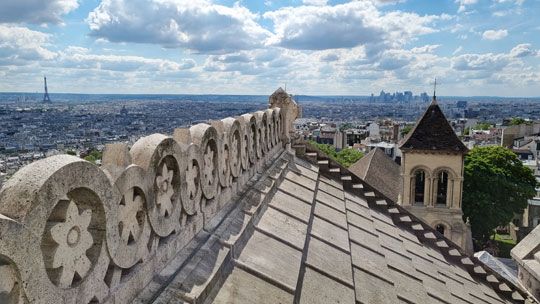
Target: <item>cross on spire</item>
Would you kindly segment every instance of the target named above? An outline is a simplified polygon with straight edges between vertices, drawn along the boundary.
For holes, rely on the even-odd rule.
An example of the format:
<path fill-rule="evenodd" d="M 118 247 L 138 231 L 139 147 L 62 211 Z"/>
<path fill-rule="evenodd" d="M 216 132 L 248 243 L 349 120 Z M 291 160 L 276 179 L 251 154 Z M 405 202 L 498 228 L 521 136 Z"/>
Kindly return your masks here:
<path fill-rule="evenodd" d="M 435 77 L 434 87 L 434 91 L 433 95 L 432 104 L 436 104 L 437 103 L 436 96 L 436 90 L 437 82 Z"/>

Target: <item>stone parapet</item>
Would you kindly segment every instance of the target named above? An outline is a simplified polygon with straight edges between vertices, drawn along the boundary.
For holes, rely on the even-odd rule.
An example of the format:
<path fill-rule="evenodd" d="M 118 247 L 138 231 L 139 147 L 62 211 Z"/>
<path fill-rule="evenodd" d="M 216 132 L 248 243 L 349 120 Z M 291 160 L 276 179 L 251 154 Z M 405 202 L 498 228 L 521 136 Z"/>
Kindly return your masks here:
<path fill-rule="evenodd" d="M 248 182 L 283 151 L 290 127 L 285 128 L 285 118 L 278 106 L 267 110 L 175 130 L 172 136 L 155 134 L 139 139 L 132 147 L 119 143 L 106 146 L 101 167 L 73 156 L 59 155 L 35 162 L 21 169 L 0 189 L 0 303 L 130 303 L 144 287 L 154 280 L 196 236 L 213 231 L 237 201 L 238 196 L 249 186 Z"/>

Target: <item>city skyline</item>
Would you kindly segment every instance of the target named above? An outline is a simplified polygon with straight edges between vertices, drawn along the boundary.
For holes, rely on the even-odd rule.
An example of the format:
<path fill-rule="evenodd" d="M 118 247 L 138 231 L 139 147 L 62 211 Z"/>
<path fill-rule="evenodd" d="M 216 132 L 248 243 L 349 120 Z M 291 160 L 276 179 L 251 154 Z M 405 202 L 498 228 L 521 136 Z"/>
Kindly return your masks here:
<path fill-rule="evenodd" d="M 50 93 L 219 94 L 267 94 L 279 86 L 287 85 L 290 92 L 303 95 L 348 95 L 365 96 L 384 90 L 388 92 L 402 91 L 406 88 L 415 92 L 429 91 L 435 76 L 439 81 L 438 96 L 501 96 L 532 97 L 540 95 L 540 23 L 533 12 L 540 10 L 540 0 L 446 0 L 434 3 L 416 0 L 396 0 L 333 1 L 317 0 L 289 1 L 182 1 L 178 0 L 146 1 L 107 0 L 17 1 L 8 0 L 0 3 L 0 88 L 0 92 L 43 92 L 42 76 L 47 75 Z"/>

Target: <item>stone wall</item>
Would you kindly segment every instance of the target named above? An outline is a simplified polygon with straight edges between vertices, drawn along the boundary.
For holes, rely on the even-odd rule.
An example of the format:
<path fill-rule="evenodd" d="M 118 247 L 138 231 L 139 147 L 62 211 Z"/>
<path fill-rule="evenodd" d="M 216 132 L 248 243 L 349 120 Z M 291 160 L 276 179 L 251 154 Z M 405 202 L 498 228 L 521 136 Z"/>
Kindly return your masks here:
<path fill-rule="evenodd" d="M 284 122 L 291 112 L 285 118 L 279 107 L 177 130 L 172 135 L 154 134 L 140 139 L 130 149 L 124 144 L 106 145 L 101 167 L 73 156 L 65 155 L 53 156 L 24 167 L 11 178 L 0 191 L 0 303 L 130 303 L 141 289 L 202 231 L 211 231 L 232 207 L 249 180 L 284 149 L 284 144 L 290 140 Z"/>

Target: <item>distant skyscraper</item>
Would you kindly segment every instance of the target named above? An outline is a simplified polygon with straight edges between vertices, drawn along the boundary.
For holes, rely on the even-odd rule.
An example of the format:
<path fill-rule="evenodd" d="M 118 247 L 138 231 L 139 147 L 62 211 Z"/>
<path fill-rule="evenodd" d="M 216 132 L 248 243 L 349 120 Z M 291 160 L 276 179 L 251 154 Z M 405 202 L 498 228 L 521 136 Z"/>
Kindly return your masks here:
<path fill-rule="evenodd" d="M 51 100 L 48 93 L 47 82 L 47 80 L 45 76 L 44 77 L 44 92 L 45 90 L 43 101 L 45 103 L 51 103 Z"/>

